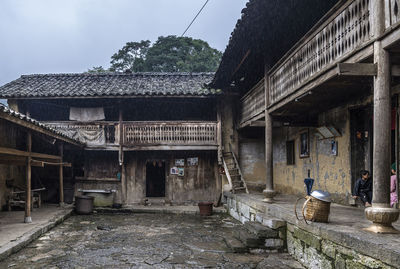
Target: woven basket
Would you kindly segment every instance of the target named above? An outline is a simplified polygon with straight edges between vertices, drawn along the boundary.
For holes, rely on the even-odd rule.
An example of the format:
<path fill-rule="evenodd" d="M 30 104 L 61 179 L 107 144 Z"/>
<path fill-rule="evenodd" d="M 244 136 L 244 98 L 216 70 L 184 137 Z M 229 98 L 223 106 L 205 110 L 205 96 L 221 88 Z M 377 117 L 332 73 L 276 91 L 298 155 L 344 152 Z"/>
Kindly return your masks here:
<path fill-rule="evenodd" d="M 328 221 L 330 210 L 330 202 L 327 202 L 319 200 L 311 196 L 306 196 L 305 198 L 306 200 L 303 205 L 302 210 L 302 214 L 305 221 L 308 225 L 307 221 L 319 222 L 323 222 L 327 223 Z M 296 217 L 299 221 L 300 220 L 297 215 L 296 208 L 298 201 L 304 198 L 300 198 L 296 201 L 295 210 Z"/>

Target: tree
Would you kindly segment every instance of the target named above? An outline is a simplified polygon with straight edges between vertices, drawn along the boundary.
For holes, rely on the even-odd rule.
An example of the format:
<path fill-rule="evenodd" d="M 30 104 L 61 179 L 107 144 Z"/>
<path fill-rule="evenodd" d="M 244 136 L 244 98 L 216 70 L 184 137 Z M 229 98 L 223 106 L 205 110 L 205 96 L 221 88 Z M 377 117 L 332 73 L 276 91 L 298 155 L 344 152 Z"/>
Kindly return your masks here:
<path fill-rule="evenodd" d="M 134 72 L 213 72 L 217 69 L 222 53 L 219 51 L 210 47 L 208 43 L 199 39 L 193 39 L 189 37 L 183 37 L 171 36 L 161 37 L 151 46 L 149 40 L 143 40 L 139 42 L 129 42 L 121 49 L 111 57 L 111 64 L 110 71 L 123 72 L 127 70 Z"/>
<path fill-rule="evenodd" d="M 101 66 L 95 66 L 90 69 L 88 69 L 87 73 L 101 73 L 109 71 L 105 69 Z"/>
<path fill-rule="evenodd" d="M 145 67 L 146 55 L 148 50 L 150 46 L 150 40 L 143 40 L 139 42 L 129 42 L 121 49 L 111 57 L 111 64 L 110 71 L 125 72 L 123 71 L 130 70 L 133 72 L 140 72 L 145 71 Z"/>
<path fill-rule="evenodd" d="M 148 51 L 146 61 L 146 68 L 148 71 L 163 72 L 211 72 L 216 70 L 222 55 L 222 53 L 215 49 L 211 48 L 207 42 L 199 39 L 193 39 L 189 37 L 184 37 L 168 36 L 166 37 L 159 37 L 158 39 Z"/>

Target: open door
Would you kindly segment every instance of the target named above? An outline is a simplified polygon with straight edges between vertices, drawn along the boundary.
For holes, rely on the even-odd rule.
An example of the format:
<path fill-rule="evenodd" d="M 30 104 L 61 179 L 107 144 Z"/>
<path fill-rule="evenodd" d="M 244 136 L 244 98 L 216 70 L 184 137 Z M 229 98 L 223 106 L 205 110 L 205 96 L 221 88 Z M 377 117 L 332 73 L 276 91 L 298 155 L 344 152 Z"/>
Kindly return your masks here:
<path fill-rule="evenodd" d="M 165 197 L 165 175 L 166 177 L 165 168 L 165 162 L 155 161 L 151 161 L 146 163 L 146 197 Z"/>
<path fill-rule="evenodd" d="M 373 136 L 372 107 L 370 106 L 360 108 L 354 109 L 350 111 L 350 116 L 351 156 L 351 176 L 352 174 L 351 183 L 352 190 L 356 181 L 360 176 L 360 170 L 369 170 L 372 176 L 372 148 Z"/>

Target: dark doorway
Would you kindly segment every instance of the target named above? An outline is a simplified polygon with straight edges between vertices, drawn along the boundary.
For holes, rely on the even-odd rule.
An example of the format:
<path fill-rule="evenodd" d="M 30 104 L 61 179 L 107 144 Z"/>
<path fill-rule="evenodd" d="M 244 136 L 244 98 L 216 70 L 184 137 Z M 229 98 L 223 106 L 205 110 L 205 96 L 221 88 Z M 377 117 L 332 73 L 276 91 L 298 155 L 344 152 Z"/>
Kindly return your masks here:
<path fill-rule="evenodd" d="M 147 162 L 146 167 L 146 197 L 165 197 L 165 162 L 158 161 L 154 161 L 152 162 Z"/>
<path fill-rule="evenodd" d="M 352 179 L 351 177 L 352 189 L 355 183 L 355 182 L 360 176 L 360 170 L 369 170 L 372 176 L 372 146 L 373 138 L 372 107 L 370 106 L 354 109 L 350 111 L 350 121 L 351 161 L 351 171 Z"/>

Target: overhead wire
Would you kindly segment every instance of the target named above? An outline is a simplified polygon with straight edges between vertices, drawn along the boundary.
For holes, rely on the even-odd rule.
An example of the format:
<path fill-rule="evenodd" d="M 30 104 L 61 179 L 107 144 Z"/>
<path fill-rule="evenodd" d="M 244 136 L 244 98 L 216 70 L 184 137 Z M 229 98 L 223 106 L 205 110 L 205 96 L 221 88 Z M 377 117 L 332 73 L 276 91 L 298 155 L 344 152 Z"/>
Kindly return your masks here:
<path fill-rule="evenodd" d="M 199 11 L 191 22 L 185 30 L 181 36 L 182 38 L 185 34 L 189 29 L 194 22 L 200 14 L 205 7 L 209 1 L 210 0 L 206 0 L 206 1 Z"/>

